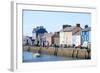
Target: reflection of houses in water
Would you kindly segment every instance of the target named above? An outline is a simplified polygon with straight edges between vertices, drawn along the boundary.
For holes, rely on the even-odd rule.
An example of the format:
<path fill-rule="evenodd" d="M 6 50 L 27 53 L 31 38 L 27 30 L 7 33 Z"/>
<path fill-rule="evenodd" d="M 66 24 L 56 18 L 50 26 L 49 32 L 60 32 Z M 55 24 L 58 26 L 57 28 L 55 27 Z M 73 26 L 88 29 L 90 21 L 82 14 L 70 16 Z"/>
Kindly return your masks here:
<path fill-rule="evenodd" d="M 40 26 L 35 28 L 34 28 L 32 32 L 33 36 L 32 38 L 35 40 L 35 43 L 33 44 L 38 45 L 42 45 L 43 41 L 42 37 L 43 37 L 46 32 L 47 34 L 47 30 L 42 26 Z"/>
<path fill-rule="evenodd" d="M 81 36 L 81 42 L 84 47 L 89 47 L 90 49 L 91 39 L 90 41 L 91 37 L 90 38 L 91 34 L 91 29 L 92 28 L 88 27 L 88 25 L 85 25 L 85 27 L 82 31 Z"/>
<path fill-rule="evenodd" d="M 76 41 L 79 42 L 78 44 L 80 44 L 80 38 L 81 37 L 74 37 L 73 38 L 73 34 L 75 36 L 75 33 L 79 33 L 77 32 L 81 31 L 82 27 L 81 29 L 80 24 L 76 24 L 76 26 L 66 25 L 64 25 L 62 30 L 60 32 L 60 45 L 65 45 L 70 46 L 68 45 L 72 46 L 73 42 L 74 41 L 78 40 Z M 75 39 L 76 40 L 74 40 L 74 39 Z"/>

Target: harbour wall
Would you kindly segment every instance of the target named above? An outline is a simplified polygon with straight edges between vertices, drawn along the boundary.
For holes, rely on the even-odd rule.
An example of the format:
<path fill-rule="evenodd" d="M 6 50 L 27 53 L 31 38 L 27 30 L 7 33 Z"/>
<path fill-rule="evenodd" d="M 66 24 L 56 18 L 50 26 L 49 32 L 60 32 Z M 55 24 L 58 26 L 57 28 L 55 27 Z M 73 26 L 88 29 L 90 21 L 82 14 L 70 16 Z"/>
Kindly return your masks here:
<path fill-rule="evenodd" d="M 74 48 L 58 48 L 48 47 L 50 48 L 44 47 L 24 47 L 24 49 L 22 50 L 27 51 L 31 51 L 31 52 L 44 54 L 51 55 L 59 56 L 68 57 L 78 58 L 85 59 L 90 59 L 91 57 L 91 51 L 86 50 L 88 49 L 84 49 L 76 48 L 78 49 Z"/>

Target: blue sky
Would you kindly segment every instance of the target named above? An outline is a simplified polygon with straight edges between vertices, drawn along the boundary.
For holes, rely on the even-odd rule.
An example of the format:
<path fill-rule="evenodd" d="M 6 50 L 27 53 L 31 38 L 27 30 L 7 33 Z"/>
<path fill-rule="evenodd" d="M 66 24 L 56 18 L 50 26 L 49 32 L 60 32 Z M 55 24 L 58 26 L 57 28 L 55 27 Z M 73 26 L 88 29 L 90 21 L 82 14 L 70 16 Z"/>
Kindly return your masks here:
<path fill-rule="evenodd" d="M 80 23 L 82 28 L 85 28 L 83 27 L 87 24 L 89 27 L 91 24 L 91 14 L 87 13 L 78 13 L 64 12 L 53 12 L 47 11 L 49 12 L 45 11 L 38 11 L 24 10 L 23 13 L 23 33 L 26 37 L 26 34 L 28 36 L 32 36 L 32 29 L 38 26 L 44 26 L 48 32 L 54 32 L 58 31 L 62 29 L 62 25 L 67 24 L 74 26 L 78 23 Z"/>

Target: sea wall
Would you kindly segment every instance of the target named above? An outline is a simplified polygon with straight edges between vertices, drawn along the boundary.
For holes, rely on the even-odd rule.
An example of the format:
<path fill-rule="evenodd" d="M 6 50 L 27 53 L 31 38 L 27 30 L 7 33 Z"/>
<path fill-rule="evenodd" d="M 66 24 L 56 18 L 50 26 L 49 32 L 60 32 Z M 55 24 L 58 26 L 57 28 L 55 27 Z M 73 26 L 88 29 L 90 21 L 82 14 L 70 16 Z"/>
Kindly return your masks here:
<path fill-rule="evenodd" d="M 87 49 L 82 49 L 76 48 L 78 49 L 72 48 L 58 48 L 48 47 L 50 48 L 42 47 L 24 47 L 24 51 L 30 51 L 35 53 L 39 53 L 53 55 L 57 56 L 70 57 L 76 58 L 89 59 L 91 56 L 91 51 L 89 52 L 88 53 Z"/>

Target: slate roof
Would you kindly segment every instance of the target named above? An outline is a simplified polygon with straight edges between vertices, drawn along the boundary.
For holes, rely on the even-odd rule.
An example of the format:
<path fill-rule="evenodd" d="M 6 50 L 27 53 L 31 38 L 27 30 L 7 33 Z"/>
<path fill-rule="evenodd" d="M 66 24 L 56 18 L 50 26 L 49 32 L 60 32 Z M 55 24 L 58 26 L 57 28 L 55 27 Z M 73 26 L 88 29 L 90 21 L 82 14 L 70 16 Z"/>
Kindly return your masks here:
<path fill-rule="evenodd" d="M 43 26 L 39 26 L 41 27 L 34 28 L 32 32 L 32 33 L 41 34 L 47 33 L 47 31 Z"/>
<path fill-rule="evenodd" d="M 82 30 L 83 31 L 91 31 L 91 27 L 89 27 Z"/>
<path fill-rule="evenodd" d="M 74 35 L 81 35 L 81 31 L 79 31 L 73 34 Z"/>
<path fill-rule="evenodd" d="M 82 28 L 81 27 L 71 26 L 72 27 L 67 27 L 61 30 L 61 31 L 66 32 L 72 32 L 72 35 L 80 35 Z"/>
<path fill-rule="evenodd" d="M 44 36 L 53 36 L 53 33 L 44 33 Z"/>
<path fill-rule="evenodd" d="M 59 32 L 55 32 L 53 36 L 54 37 L 59 37 Z"/>
<path fill-rule="evenodd" d="M 61 30 L 61 31 L 68 32 L 72 31 L 75 27 L 76 26 L 71 26 L 73 27 L 67 27 Z"/>

